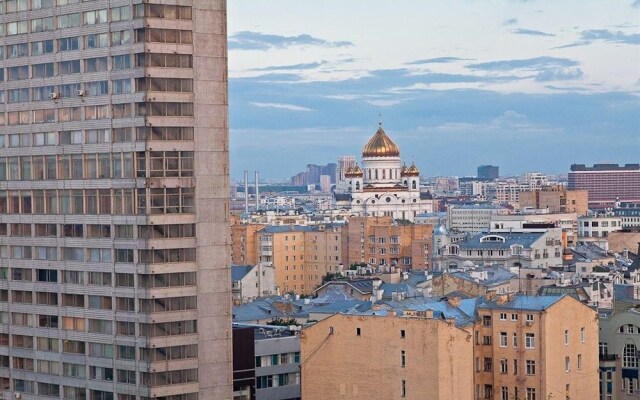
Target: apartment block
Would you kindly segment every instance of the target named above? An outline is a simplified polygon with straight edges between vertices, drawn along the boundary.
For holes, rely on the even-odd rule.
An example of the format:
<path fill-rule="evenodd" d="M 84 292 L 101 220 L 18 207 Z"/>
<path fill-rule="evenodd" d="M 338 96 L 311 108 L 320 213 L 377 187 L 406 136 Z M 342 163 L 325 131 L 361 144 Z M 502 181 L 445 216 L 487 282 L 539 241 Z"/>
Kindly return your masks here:
<path fill-rule="evenodd" d="M 598 343 L 598 324 L 596 312 L 572 297 L 499 295 L 477 306 L 477 320 L 474 331 L 475 383 L 475 399 L 511 400 L 515 398 L 530 400 L 557 398 L 598 400 L 598 357 L 596 351 Z"/>
<path fill-rule="evenodd" d="M 430 265 L 433 230 L 433 226 L 419 224 L 395 223 L 392 217 L 352 217 L 342 229 L 342 259 L 345 266 L 349 266 L 353 264 L 365 263 L 373 266 L 384 265 L 410 266 L 415 269 L 429 269 Z"/>
<path fill-rule="evenodd" d="M 302 398 L 311 400 L 320 399 L 424 399 L 427 394 L 429 399 L 473 399 L 473 348 L 469 330 L 458 326 L 450 319 L 434 318 L 433 312 L 414 313 L 400 317 L 391 312 L 386 316 L 336 314 L 301 331 L 301 356 Z"/>
<path fill-rule="evenodd" d="M 548 209 L 550 213 L 574 213 L 578 215 L 586 215 L 588 212 L 588 191 L 584 190 L 568 190 L 561 186 L 556 186 L 548 185 L 540 188 L 540 190 L 527 190 L 520 193 L 519 207 L 522 209 L 530 208 L 537 209 Z"/>
<path fill-rule="evenodd" d="M 48 397 L 75 400 L 186 400 L 231 398 L 231 310 L 229 257 L 226 2 L 222 0 L 133 0 L 9 0 L 0 3 L 0 206 L 0 295 L 2 327 L 0 385 L 4 398 L 38 399 Z"/>
<path fill-rule="evenodd" d="M 259 259 L 258 251 L 257 234 L 258 231 L 265 228 L 265 224 L 243 224 L 238 221 L 238 222 L 231 225 L 232 249 L 232 262 L 237 265 L 254 265 L 258 263 Z"/>

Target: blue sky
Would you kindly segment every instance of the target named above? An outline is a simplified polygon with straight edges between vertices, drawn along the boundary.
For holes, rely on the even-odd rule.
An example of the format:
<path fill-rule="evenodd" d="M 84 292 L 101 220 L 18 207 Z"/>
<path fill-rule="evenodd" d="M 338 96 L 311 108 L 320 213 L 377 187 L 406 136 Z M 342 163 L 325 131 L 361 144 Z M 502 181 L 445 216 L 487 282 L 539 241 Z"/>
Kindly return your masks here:
<path fill-rule="evenodd" d="M 386 131 L 397 143 L 406 162 L 415 161 L 423 175 L 473 175 L 478 164 L 498 164 L 505 175 L 529 171 L 566 173 L 571 163 L 640 162 L 640 0 L 502 0 L 396 1 L 380 0 L 228 0 L 231 178 L 241 178 L 243 170 L 259 170 L 264 178 L 286 178 L 304 169 L 307 163 L 333 163 L 340 154 L 359 155 L 364 144 L 375 131 L 380 113 Z"/>

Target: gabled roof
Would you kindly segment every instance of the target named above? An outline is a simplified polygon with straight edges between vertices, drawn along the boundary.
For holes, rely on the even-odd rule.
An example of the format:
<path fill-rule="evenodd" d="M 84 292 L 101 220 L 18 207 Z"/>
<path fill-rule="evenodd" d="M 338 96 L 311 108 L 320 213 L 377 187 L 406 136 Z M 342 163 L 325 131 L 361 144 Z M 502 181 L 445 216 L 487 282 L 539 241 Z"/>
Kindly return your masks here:
<path fill-rule="evenodd" d="M 232 282 L 236 282 L 242 280 L 254 267 L 255 266 L 247 265 L 231 265 L 231 270 Z"/>

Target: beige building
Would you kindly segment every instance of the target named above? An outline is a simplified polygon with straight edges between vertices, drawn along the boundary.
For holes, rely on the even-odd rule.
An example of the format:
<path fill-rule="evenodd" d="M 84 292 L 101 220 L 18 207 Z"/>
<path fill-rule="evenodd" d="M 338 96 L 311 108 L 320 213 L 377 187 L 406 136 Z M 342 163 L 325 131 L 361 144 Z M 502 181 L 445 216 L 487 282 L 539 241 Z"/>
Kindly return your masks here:
<path fill-rule="evenodd" d="M 598 320 L 596 312 L 572 297 L 532 296 L 498 296 L 492 301 L 486 302 L 477 307 L 477 321 L 474 334 L 475 380 L 475 399 L 509 400 L 514 398 L 531 400 L 550 399 L 598 400 Z"/>
<path fill-rule="evenodd" d="M 542 186 L 539 190 L 529 190 L 520 192 L 519 208 L 549 209 L 549 213 L 574 213 L 578 215 L 586 215 L 588 211 L 588 192 L 585 190 L 568 190 L 562 186 L 554 185 Z"/>
<path fill-rule="evenodd" d="M 258 262 L 275 269 L 275 280 L 276 286 L 280 293 L 291 292 L 307 295 L 313 294 L 315 289 L 322 283 L 322 277 L 327 273 L 334 273 L 340 271 L 341 265 L 341 235 L 340 228 L 332 225 L 307 226 L 293 225 L 284 225 L 280 226 L 267 226 L 255 233 L 257 246 Z"/>
<path fill-rule="evenodd" d="M 352 217 L 342 229 L 342 260 L 347 269 L 352 264 L 366 263 L 375 266 L 382 265 L 410 266 L 414 269 L 429 269 L 430 263 L 433 228 L 431 225 L 408 224 L 396 224 L 391 216 L 387 217 Z"/>
<path fill-rule="evenodd" d="M 0 190 L 0 290 L 3 290 L 0 389 L 4 399 L 132 400 L 161 399 L 167 400 L 230 399 L 232 395 L 231 307 L 229 237 L 229 191 L 226 0 L 78 1 L 17 0 L 0 2 L 0 49 L 7 49 L 0 66 L 2 80 L 0 102 L 0 166 L 2 184 Z"/>
<path fill-rule="evenodd" d="M 259 259 L 258 251 L 257 234 L 258 231 L 265 228 L 265 224 L 244 224 L 239 222 L 233 224 L 231 227 L 232 256 L 232 263 L 238 265 L 254 265 L 258 263 Z"/>
<path fill-rule="evenodd" d="M 473 366 L 471 330 L 455 326 L 454 320 L 433 319 L 433 312 L 427 312 L 399 317 L 392 314 L 388 316 L 355 316 L 336 314 L 301 331 L 301 358 L 302 398 L 306 400 L 363 399 L 432 399 L 436 400 L 473 399 Z"/>

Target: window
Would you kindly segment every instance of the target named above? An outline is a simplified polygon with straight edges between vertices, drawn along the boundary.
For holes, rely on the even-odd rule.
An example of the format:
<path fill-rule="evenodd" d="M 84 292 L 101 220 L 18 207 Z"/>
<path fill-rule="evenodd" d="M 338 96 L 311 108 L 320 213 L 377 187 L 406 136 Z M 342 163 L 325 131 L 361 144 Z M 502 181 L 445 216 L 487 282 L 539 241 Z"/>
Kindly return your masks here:
<path fill-rule="evenodd" d="M 577 368 L 580 369 L 582 368 L 582 354 L 578 354 L 577 357 Z"/>
<path fill-rule="evenodd" d="M 525 363 L 526 369 L 526 374 L 529 375 L 535 375 L 535 360 L 526 360 L 526 365 Z"/>
<path fill-rule="evenodd" d="M 529 349 L 531 349 L 535 347 L 535 335 L 531 333 L 526 333 L 525 336 L 525 347 Z"/>
<path fill-rule="evenodd" d="M 85 48 L 90 49 L 95 48 L 99 48 L 108 47 L 108 36 L 107 32 L 102 34 L 93 34 L 85 36 Z"/>
<path fill-rule="evenodd" d="M 505 313 L 500 313 L 500 320 L 502 321 L 506 321 L 507 319 L 507 314 Z"/>
<path fill-rule="evenodd" d="M 624 368 L 638 368 L 639 363 L 638 358 L 637 349 L 634 343 L 627 343 L 623 350 L 623 358 L 622 363 Z"/>
<path fill-rule="evenodd" d="M 492 358 L 486 357 L 485 357 L 483 361 L 483 371 L 487 372 L 491 372 L 492 370 Z"/>
<path fill-rule="evenodd" d="M 122 30 L 124 31 L 120 31 L 112 32 L 111 35 L 112 46 L 115 46 L 129 44 L 132 42 L 131 37 L 131 31 L 129 30 Z"/>
<path fill-rule="evenodd" d="M 46 18 L 31 19 L 31 32 L 34 33 L 48 31 L 54 31 L 54 17 L 48 17 Z"/>
<path fill-rule="evenodd" d="M 80 13 L 75 13 L 71 14 L 62 15 L 58 16 L 58 28 L 63 28 L 76 27 L 80 25 Z M 65 51 L 70 49 L 62 49 L 61 47 L 60 51 Z M 78 49 L 77 44 L 74 50 Z M 78 40 L 77 36 L 75 39 Z"/>
<path fill-rule="evenodd" d="M 534 388 L 526 388 L 526 400 L 536 400 L 536 389 Z"/>
<path fill-rule="evenodd" d="M 569 344 L 569 332 L 568 330 L 564 330 L 564 344 L 567 345 Z"/>
<path fill-rule="evenodd" d="M 406 352 L 405 350 L 401 350 L 401 365 L 402 367 L 406 367 Z"/>
<path fill-rule="evenodd" d="M 400 336 L 401 338 L 405 338 L 406 336 L 405 330 L 401 330 L 400 332 Z"/>
<path fill-rule="evenodd" d="M 526 322 L 533 323 L 534 321 L 534 315 L 532 314 L 526 314 Z"/>
<path fill-rule="evenodd" d="M 505 374 L 509 373 L 508 372 L 508 363 L 507 359 L 500 359 L 500 373 Z"/>
<path fill-rule="evenodd" d="M 501 400 L 510 400 L 509 395 L 509 391 L 508 387 L 504 386 L 502 386 L 501 389 Z"/>
<path fill-rule="evenodd" d="M 401 397 L 406 397 L 406 380 L 402 380 L 401 383 Z"/>
<path fill-rule="evenodd" d="M 356 336 L 361 336 L 361 328 L 356 328 Z"/>
<path fill-rule="evenodd" d="M 581 327 L 580 330 L 580 341 L 584 343 L 585 341 L 586 334 L 585 333 L 585 327 Z"/>
<path fill-rule="evenodd" d="M 511 321 L 517 321 L 518 319 L 518 314 L 512 313 L 511 316 Z"/>
<path fill-rule="evenodd" d="M 84 25 L 90 25 L 102 23 L 107 23 L 107 12 L 106 8 L 101 10 L 97 10 L 84 12 Z"/>
<path fill-rule="evenodd" d="M 507 347 L 507 340 L 508 342 L 507 336 L 507 332 L 500 332 L 500 347 Z"/>
<path fill-rule="evenodd" d="M 565 372 L 569 372 L 570 370 L 570 358 L 571 357 L 567 356 L 565 358 Z"/>
<path fill-rule="evenodd" d="M 491 326 L 491 316 L 485 316 L 487 315 L 483 316 L 482 317 L 482 322 L 483 326 Z"/>

